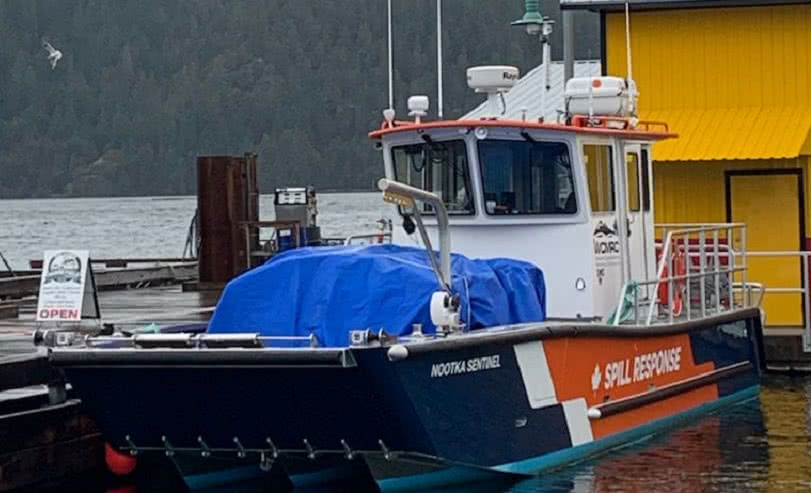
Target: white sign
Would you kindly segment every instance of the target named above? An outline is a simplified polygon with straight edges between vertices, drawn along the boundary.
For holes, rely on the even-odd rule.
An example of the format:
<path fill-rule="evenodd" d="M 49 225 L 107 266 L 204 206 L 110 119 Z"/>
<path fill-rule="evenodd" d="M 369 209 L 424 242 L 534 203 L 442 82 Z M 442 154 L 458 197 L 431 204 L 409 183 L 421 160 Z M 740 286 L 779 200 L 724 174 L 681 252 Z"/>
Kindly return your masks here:
<path fill-rule="evenodd" d="M 89 265 L 89 252 L 85 250 L 80 251 L 66 250 L 54 250 L 44 252 L 41 278 L 36 315 L 36 320 L 40 322 L 50 322 L 81 321 L 83 312 L 84 301 L 91 302 L 93 306 L 97 306 L 95 300 L 95 286 L 90 273 L 92 272 Z M 85 300 L 86 293 L 91 299 Z"/>

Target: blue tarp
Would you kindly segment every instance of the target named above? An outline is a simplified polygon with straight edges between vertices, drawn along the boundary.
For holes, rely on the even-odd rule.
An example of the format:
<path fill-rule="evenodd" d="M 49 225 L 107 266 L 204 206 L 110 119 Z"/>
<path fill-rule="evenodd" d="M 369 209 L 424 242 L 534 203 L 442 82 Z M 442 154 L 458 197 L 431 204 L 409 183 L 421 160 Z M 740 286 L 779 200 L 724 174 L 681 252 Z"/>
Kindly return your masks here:
<path fill-rule="evenodd" d="M 228 283 L 218 303 L 209 325 L 209 333 L 257 332 L 266 336 L 308 336 L 314 332 L 322 345 L 332 347 L 348 346 L 350 330 L 384 328 L 388 334 L 410 334 L 412 324 L 421 322 L 425 333 L 434 333 L 435 327 L 430 320 L 429 305 L 431 294 L 440 288 L 424 249 L 394 245 L 373 246 L 300 248 L 277 255 L 263 265 L 245 273 Z M 461 298 L 461 318 L 473 330 L 498 325 L 545 320 L 546 311 L 544 279 L 541 270 L 530 263 L 503 258 L 471 259 L 454 253 L 452 257 L 453 289 Z"/>

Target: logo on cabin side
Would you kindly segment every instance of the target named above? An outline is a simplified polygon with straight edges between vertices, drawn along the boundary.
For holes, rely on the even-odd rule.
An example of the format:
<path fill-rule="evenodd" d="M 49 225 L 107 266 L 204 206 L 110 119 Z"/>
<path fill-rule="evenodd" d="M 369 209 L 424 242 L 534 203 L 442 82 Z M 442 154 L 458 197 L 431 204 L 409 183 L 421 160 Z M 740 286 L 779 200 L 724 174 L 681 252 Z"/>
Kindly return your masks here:
<path fill-rule="evenodd" d="M 613 229 L 607 225 L 604 221 L 600 220 L 595 227 L 593 233 L 594 253 L 601 256 L 606 255 L 619 255 L 619 244 L 616 232 L 616 223 Z"/>

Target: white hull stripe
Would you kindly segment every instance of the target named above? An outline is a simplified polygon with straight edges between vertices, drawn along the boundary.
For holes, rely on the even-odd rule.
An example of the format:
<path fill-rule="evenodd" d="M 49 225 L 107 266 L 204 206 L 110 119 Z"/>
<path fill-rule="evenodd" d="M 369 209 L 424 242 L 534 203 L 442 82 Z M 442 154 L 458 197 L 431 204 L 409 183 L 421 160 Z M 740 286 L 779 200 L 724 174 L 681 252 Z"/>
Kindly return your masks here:
<path fill-rule="evenodd" d="M 594 441 L 590 421 L 587 416 L 587 407 L 585 399 L 579 398 L 571 400 L 562 403 L 564 413 L 569 430 L 572 446 L 576 446 Z"/>
<path fill-rule="evenodd" d="M 580 398 L 559 402 L 557 398 L 555 387 L 546 357 L 542 341 L 531 341 L 513 346 L 516 358 L 521 374 L 529 404 L 532 409 L 537 409 L 553 405 L 561 405 L 564 413 L 573 447 L 593 441 L 591 423 L 587 415 L 587 406 L 584 398 Z"/>
<path fill-rule="evenodd" d="M 558 403 L 554 385 L 545 354 L 542 341 L 531 341 L 513 346 L 517 361 L 520 369 L 530 407 L 536 409 Z"/>

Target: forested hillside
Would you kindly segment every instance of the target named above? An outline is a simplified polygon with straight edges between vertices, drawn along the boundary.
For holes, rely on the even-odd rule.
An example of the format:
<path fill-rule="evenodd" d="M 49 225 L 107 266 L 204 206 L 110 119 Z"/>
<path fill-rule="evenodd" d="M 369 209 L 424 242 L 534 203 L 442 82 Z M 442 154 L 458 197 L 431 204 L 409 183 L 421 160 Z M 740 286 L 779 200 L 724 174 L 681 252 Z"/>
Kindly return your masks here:
<path fill-rule="evenodd" d="M 195 191 L 195 157 L 200 154 L 239 154 L 251 150 L 259 153 L 261 188 L 266 191 L 275 185 L 313 184 L 322 189 L 369 189 L 381 172 L 377 155 L 364 135 L 381 121 L 380 110 L 387 105 L 385 0 L 70 0 L 1 0 L 0 5 L 0 197 L 188 194 Z M 465 86 L 464 67 L 484 63 L 510 63 L 526 70 L 540 61 L 539 43 L 508 23 L 523 14 L 523 0 L 444 0 L 445 116 L 459 116 L 482 100 Z M 432 115 L 436 115 L 435 0 L 394 0 L 395 90 L 398 114 L 404 117 L 406 95 L 422 93 L 431 95 Z M 578 18 L 578 57 L 599 54 L 597 20 L 588 15 Z M 64 54 L 53 70 L 49 65 L 42 41 L 47 41 Z M 557 0 L 542 1 L 546 14 L 558 18 Z M 554 45 L 555 59 L 561 54 L 559 22 Z"/>

